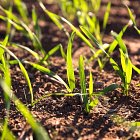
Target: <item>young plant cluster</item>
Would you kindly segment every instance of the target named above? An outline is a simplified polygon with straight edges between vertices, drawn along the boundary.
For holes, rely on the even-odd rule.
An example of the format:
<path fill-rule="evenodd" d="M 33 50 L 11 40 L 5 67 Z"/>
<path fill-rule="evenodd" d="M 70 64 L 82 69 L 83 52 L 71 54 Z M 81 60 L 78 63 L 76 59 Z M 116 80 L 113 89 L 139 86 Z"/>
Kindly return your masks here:
<path fill-rule="evenodd" d="M 126 5 L 126 7 L 130 16 L 130 20 L 127 25 L 123 27 L 119 34 L 112 31 L 111 33 L 114 38 L 113 42 L 109 44 L 103 44 L 102 40 L 107 24 L 110 10 L 111 6 L 111 2 L 108 3 L 106 9 L 103 20 L 103 24 L 101 28 L 99 22 L 97 15 L 101 5 L 101 0 L 93 0 L 89 1 L 83 0 L 60 0 L 58 3 L 61 8 L 63 13 L 66 18 L 55 14 L 48 10 L 41 1 L 38 1 L 38 4 L 42 9 L 58 27 L 59 29 L 63 29 L 68 37 L 68 43 L 66 52 L 64 51 L 63 46 L 59 44 L 55 46 L 48 52 L 44 51 L 41 41 L 41 30 L 38 21 L 39 21 L 35 6 L 33 6 L 31 13 L 32 16 L 30 17 L 25 3 L 20 0 L 15 0 L 11 2 L 4 1 L 0 8 L 1 13 L 0 19 L 4 21 L 6 25 L 6 34 L 4 39 L 0 43 L 0 84 L 3 90 L 6 112 L 6 117 L 3 122 L 3 124 L 0 128 L 0 135 L 2 140 L 7 139 L 12 140 L 16 139 L 12 133 L 8 128 L 8 123 L 11 100 L 15 105 L 16 107 L 26 119 L 31 126 L 35 134 L 37 139 L 48 140 L 49 138 L 48 134 L 44 128 L 36 121 L 28 109 L 15 95 L 12 90 L 12 87 L 10 69 L 11 65 L 18 65 L 26 81 L 29 88 L 31 98 L 30 105 L 33 106 L 45 97 L 46 95 L 39 99 L 34 100 L 34 96 L 33 89 L 30 78 L 28 72 L 25 67 L 25 65 L 28 65 L 35 69 L 48 75 L 54 80 L 64 85 L 65 89 L 65 93 L 51 93 L 46 96 L 57 95 L 72 96 L 79 95 L 83 104 L 84 112 L 85 110 L 88 114 L 92 108 L 99 104 L 98 97 L 104 94 L 117 88 L 121 88 L 124 95 L 129 96 L 129 87 L 131 82 L 132 76 L 132 69 L 140 74 L 140 69 L 133 65 L 129 56 L 127 48 L 122 38 L 122 37 L 126 30 L 130 25 L 130 21 L 138 33 L 140 33 L 140 31 L 137 27 L 134 16 L 131 11 Z M 85 65 L 93 61 L 97 61 L 101 70 L 106 66 L 106 62 L 110 62 L 111 66 L 118 75 L 122 81 L 121 85 L 112 84 L 100 91 L 94 93 L 94 82 L 93 78 L 94 76 L 90 70 L 89 73 L 89 77 L 88 88 L 87 86 L 85 70 Z M 72 56 L 73 48 L 72 50 L 73 42 L 75 36 L 78 36 L 90 49 L 93 54 L 88 60 L 83 57 L 82 54 L 79 58 L 79 64 L 78 66 L 80 82 L 80 89 L 78 94 L 74 92 L 77 85 L 76 80 L 75 72 L 73 66 Z M 49 57 L 59 50 L 66 63 L 67 77 L 67 82 L 58 75 L 49 69 L 48 70 L 48 65 Z M 24 60 L 20 60 L 7 46 L 18 47 L 29 52 L 35 59 L 37 61 L 33 62 Z M 29 47 L 22 44 L 13 42 L 15 32 L 19 32 L 24 36 L 32 43 L 33 49 L 29 48 Z M 119 49 L 121 66 L 112 58 L 112 54 L 117 46 L 119 46 Z M 66 30 L 63 23 L 65 23 L 74 31 L 70 34 Z M 73 20 L 77 20 L 79 24 L 80 29 L 72 24 Z M 15 6 L 18 13 L 18 17 L 13 11 L 13 7 Z M 33 29 L 29 28 L 32 23 Z M 7 4 L 9 7 L 4 8 Z M 40 54 L 36 52 L 41 52 L 41 56 Z M 12 57 L 14 60 L 9 59 Z M 100 30 L 102 27 L 102 33 Z M 31 24 L 30 19 L 32 22 Z"/>

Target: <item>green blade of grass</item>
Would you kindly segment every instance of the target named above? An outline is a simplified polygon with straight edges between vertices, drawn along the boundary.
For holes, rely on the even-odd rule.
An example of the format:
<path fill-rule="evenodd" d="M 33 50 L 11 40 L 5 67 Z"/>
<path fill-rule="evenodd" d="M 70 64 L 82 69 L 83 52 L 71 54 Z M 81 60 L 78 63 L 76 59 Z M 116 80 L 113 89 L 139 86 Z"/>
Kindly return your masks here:
<path fill-rule="evenodd" d="M 6 138 L 5 136 L 4 140 L 16 140 L 16 138 L 11 131 L 7 128 L 6 128 L 5 132 L 6 130 Z M 0 132 L 2 133 L 3 132 L 3 128 L 0 124 Z M 0 137 L 1 140 L 4 138 Z"/>
<path fill-rule="evenodd" d="M 93 79 L 92 72 L 90 70 L 90 74 L 89 87 L 89 96 L 91 97 L 93 93 Z"/>
<path fill-rule="evenodd" d="M 44 4 L 40 1 L 39 0 L 39 4 L 40 6 L 43 10 L 51 19 L 57 26 L 59 29 L 63 29 L 64 28 L 60 21 L 60 17 L 57 15 L 51 12 L 45 8 Z"/>
<path fill-rule="evenodd" d="M 140 127 L 140 122 L 131 122 L 131 126 L 133 126 Z"/>
<path fill-rule="evenodd" d="M 96 47 L 98 47 L 100 49 L 109 57 L 109 56 L 102 46 L 101 44 L 100 46 L 100 44 L 96 39 L 87 29 L 82 26 L 80 26 L 80 28 L 89 39 L 93 41 L 94 44 L 95 42 Z"/>
<path fill-rule="evenodd" d="M 9 34 L 10 34 L 11 30 L 11 23 L 7 21 L 7 25 L 6 28 L 7 26 L 6 33 Z M 12 12 L 12 6 L 11 4 L 8 10 L 10 11 L 8 12 Z M 8 18 L 10 18 L 9 16 Z"/>
<path fill-rule="evenodd" d="M 32 18 L 34 26 L 35 32 L 38 38 L 40 39 L 41 37 L 41 30 L 38 23 L 38 19 L 36 11 L 35 6 L 33 6 L 32 13 Z"/>
<path fill-rule="evenodd" d="M 9 36 L 7 34 L 5 38 L 2 42 L 0 42 L 5 48 L 8 42 Z M 4 53 L 4 49 L 2 48 L 0 48 L 0 61 L 2 58 Z"/>
<path fill-rule="evenodd" d="M 12 20 L 17 23 L 19 23 L 19 20 L 12 12 L 5 9 L 1 6 L 0 5 L 0 10 L 2 10 L 7 16 L 8 17 Z"/>
<path fill-rule="evenodd" d="M 66 61 L 67 57 L 66 59 L 66 54 L 64 50 L 62 45 L 60 43 L 60 51 L 62 56 L 65 60 Z"/>
<path fill-rule="evenodd" d="M 125 5 L 128 11 L 130 18 L 135 26 L 136 26 L 135 18 L 133 14 L 132 13 L 132 12 L 128 6 L 126 5 Z"/>
<path fill-rule="evenodd" d="M 139 34 L 140 34 L 140 30 L 136 27 L 138 26 L 134 26 L 134 27 L 138 33 Z"/>
<path fill-rule="evenodd" d="M 128 91 L 130 83 L 131 83 L 132 75 L 132 65 L 130 60 L 128 59 L 126 66 L 126 82 L 127 86 L 126 84 L 127 88 L 127 91 L 126 95 L 128 95 Z"/>
<path fill-rule="evenodd" d="M 37 59 L 35 60 L 40 60 L 40 56 L 38 55 L 39 54 L 34 51 L 30 49 L 30 48 L 20 44 L 15 43 L 11 43 L 13 47 L 14 46 L 19 47 L 27 51 L 31 54 Z"/>
<path fill-rule="evenodd" d="M 67 84 L 63 81 L 61 77 L 60 77 L 56 74 L 50 70 L 46 68 L 45 67 L 38 64 L 32 63 L 34 62 L 24 61 L 24 63 L 30 64 L 32 67 L 44 73 L 45 73 L 50 76 L 54 78 L 60 82 L 60 83 L 64 85 L 69 92 L 71 92 L 71 91 Z"/>
<path fill-rule="evenodd" d="M 18 61 L 18 63 L 20 67 L 21 71 L 23 74 L 26 80 L 30 91 L 31 97 L 31 103 L 33 103 L 33 92 L 31 82 L 27 72 L 25 68 L 22 64 L 20 60 L 9 50 L 2 45 L 0 43 L 0 47 L 4 49 L 5 49 L 5 51 Z"/>
<path fill-rule="evenodd" d="M 0 82 L 1 86 L 5 92 L 14 103 L 17 108 L 24 117 L 29 124 L 30 124 L 32 128 L 34 133 L 35 133 L 35 136 L 37 140 L 41 139 L 42 140 L 50 140 L 50 139 L 47 132 L 45 130 L 40 124 L 36 122 L 36 121 L 30 112 L 20 100 L 18 99 L 17 98 L 12 92 L 5 82 L 3 81 Z"/>
<path fill-rule="evenodd" d="M 116 40 L 117 40 L 120 47 L 124 54 L 128 56 L 127 48 L 120 36 L 116 33 L 112 31 L 111 32 L 111 33 Z"/>
<path fill-rule="evenodd" d="M 11 24 L 18 30 L 23 31 L 24 29 L 18 24 L 7 17 L 5 17 L 1 15 L 0 14 L 0 19 L 5 20 L 3 21 L 7 21 Z"/>
<path fill-rule="evenodd" d="M 27 72 L 25 68 L 19 60 L 19 65 L 22 72 L 26 80 L 30 91 L 31 97 L 31 104 L 32 104 L 34 99 L 33 98 L 33 91 L 30 79 Z"/>
<path fill-rule="evenodd" d="M 119 48 L 120 52 L 121 62 L 121 64 L 123 72 L 126 72 L 126 62 L 128 58 L 126 58 L 126 57 L 122 50 L 120 49 Z"/>
<path fill-rule="evenodd" d="M 74 32 L 73 32 L 70 38 L 69 37 L 67 52 L 67 75 L 69 86 L 71 90 L 72 92 L 75 87 L 75 79 L 74 70 L 72 62 L 72 44 L 75 34 Z"/>
<path fill-rule="evenodd" d="M 118 43 L 115 39 L 110 45 L 108 52 L 108 54 L 111 54 L 114 50 L 116 47 Z M 122 37 L 127 28 L 128 28 L 129 24 L 125 25 L 121 31 L 120 30 L 119 37 Z"/>
<path fill-rule="evenodd" d="M 39 2 L 40 5 L 43 10 L 52 20 L 61 30 L 63 27 L 60 21 L 61 20 L 69 25 L 71 28 L 83 41 L 94 51 L 94 47 L 92 45 L 80 31 L 75 27 L 74 28 L 74 24 L 73 26 L 69 21 L 64 18 L 57 15 L 51 12 L 46 9 L 42 2 Z"/>
<path fill-rule="evenodd" d="M 61 44 L 59 44 L 57 45 L 50 50 L 42 59 L 41 62 L 46 61 L 48 61 L 46 60 L 60 49 Z"/>
<path fill-rule="evenodd" d="M 82 56 L 80 56 L 79 61 L 79 73 L 80 79 L 81 93 L 84 95 L 81 96 L 83 101 L 86 112 L 89 112 L 88 95 L 87 97 L 86 86 L 86 82 L 84 68 L 84 61 Z"/>
<path fill-rule="evenodd" d="M 108 20 L 110 12 L 111 4 L 111 2 L 108 2 L 105 14 L 104 13 L 103 26 L 104 31 L 105 30 Z"/>
<path fill-rule="evenodd" d="M 132 68 L 139 74 L 140 74 L 140 69 L 136 67 L 136 66 L 131 63 L 132 64 Z"/>
<path fill-rule="evenodd" d="M 114 90 L 120 87 L 116 84 L 114 83 L 106 87 L 105 87 L 102 91 L 98 92 L 104 94 Z"/>
<path fill-rule="evenodd" d="M 20 19 L 20 23 L 25 30 L 26 30 L 29 35 L 30 38 L 33 42 L 34 47 L 39 50 L 44 54 L 45 54 L 45 50 L 44 50 L 40 41 L 36 35 L 35 36 L 34 32 L 32 32 L 28 26 L 22 21 Z"/>
<path fill-rule="evenodd" d="M 125 81 L 125 78 L 123 72 L 122 71 L 116 62 L 111 58 L 110 57 L 110 62 L 113 68 L 117 73 L 120 77 L 124 84 Z"/>
<path fill-rule="evenodd" d="M 61 17 L 61 20 L 68 24 L 71 28 L 83 41 L 92 49 L 92 50 L 94 54 L 95 50 L 91 43 L 90 42 L 78 29 L 67 20 L 65 18 Z"/>
<path fill-rule="evenodd" d="M 29 20 L 28 19 L 28 13 L 27 8 L 25 4 L 25 3 L 22 2 L 22 0 L 14 0 L 14 2 L 23 20 L 24 20 L 27 24 Z"/>
<path fill-rule="evenodd" d="M 6 92 L 4 92 L 5 107 L 6 109 L 6 115 L 4 119 L 3 131 L 2 134 L 1 139 L 3 140 L 7 137 L 6 136 L 8 125 L 9 114 L 10 108 L 10 99 Z M 9 65 L 4 56 L 2 58 L 2 63 L 4 71 L 4 75 L 3 79 L 4 79 L 6 84 L 10 87 L 11 87 L 11 77 L 10 72 Z M 5 42 L 2 44 L 6 45 L 8 43 Z"/>

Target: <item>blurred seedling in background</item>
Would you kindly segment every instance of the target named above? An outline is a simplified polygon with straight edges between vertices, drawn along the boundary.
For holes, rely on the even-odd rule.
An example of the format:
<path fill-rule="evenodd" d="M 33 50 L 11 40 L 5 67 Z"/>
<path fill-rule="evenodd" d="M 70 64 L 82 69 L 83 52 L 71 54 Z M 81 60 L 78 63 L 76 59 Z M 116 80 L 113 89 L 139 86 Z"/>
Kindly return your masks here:
<path fill-rule="evenodd" d="M 47 132 L 46 131 L 34 118 L 33 116 L 28 109 L 14 94 L 11 89 L 10 85 L 8 85 L 7 80 L 8 80 L 6 77 L 5 79 L 1 79 L 0 84 L 4 92 L 4 96 L 7 96 L 8 98 L 7 103 L 10 104 L 10 100 L 14 103 L 16 107 L 27 121 L 30 125 L 32 129 L 36 139 L 49 140 L 50 140 L 50 139 Z M 8 116 L 7 114 L 4 124 L 3 128 L 1 125 L 0 127 L 0 131 L 2 134 L 1 139 L 3 140 L 8 138 L 10 140 L 15 140 L 16 138 L 8 128 Z M 11 79 L 9 76 L 8 78 L 11 80 Z M 8 112 L 10 111 L 8 110 L 7 110 Z"/>
<path fill-rule="evenodd" d="M 98 16 L 99 10 L 100 12 L 101 0 L 93 0 L 89 1 L 85 0 L 72 0 L 74 1 L 68 0 L 61 0 L 57 2 L 59 3 L 61 10 L 62 8 L 62 12 L 64 16 L 64 17 L 72 23 L 73 23 L 74 20 L 77 20 L 79 24 L 80 25 L 85 27 L 92 33 L 93 33 L 99 42 L 102 43 L 102 39 L 104 34 L 104 32 L 106 28 L 109 16 L 111 6 L 111 2 L 110 2 L 107 4 L 105 12 L 103 18 L 103 23 L 102 28 L 99 22 Z M 101 27 L 102 29 L 104 31 L 101 31 Z"/>
<path fill-rule="evenodd" d="M 40 41 L 40 28 L 39 28 L 37 15 L 35 11 L 35 8 L 33 8 L 32 13 L 32 19 L 34 28 L 32 28 L 36 31 L 32 31 L 32 29 L 28 28 L 32 26 L 30 26 L 30 22 L 28 18 L 26 13 L 27 13 L 26 8 L 24 9 L 22 8 L 26 6 L 22 6 L 22 1 L 18 0 L 19 1 L 14 1 L 14 3 L 17 7 L 17 9 L 18 9 L 21 16 L 21 18 L 20 18 L 12 12 L 12 6 L 14 5 L 10 5 L 10 8 L 7 10 L 1 6 L 0 5 L 0 10 L 6 15 L 0 15 L 0 19 L 1 19 L 7 23 L 7 33 L 9 33 L 11 39 L 10 40 L 12 39 L 15 34 L 15 30 L 16 30 L 23 34 L 23 35 L 31 40 L 33 45 L 35 49 L 39 50 L 43 53 L 41 54 L 45 54 L 45 52 Z"/>

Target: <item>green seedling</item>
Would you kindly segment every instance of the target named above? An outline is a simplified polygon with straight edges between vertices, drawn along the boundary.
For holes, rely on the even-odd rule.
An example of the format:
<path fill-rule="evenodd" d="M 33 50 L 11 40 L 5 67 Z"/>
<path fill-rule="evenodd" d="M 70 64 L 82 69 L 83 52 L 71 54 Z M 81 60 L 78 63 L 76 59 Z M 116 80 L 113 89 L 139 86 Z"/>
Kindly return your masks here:
<path fill-rule="evenodd" d="M 32 50 L 30 48 L 20 44 L 16 43 L 9 43 L 14 47 L 18 47 L 23 49 L 24 50 L 28 52 L 33 56 L 34 56 L 34 59 L 35 57 L 37 61 L 40 61 L 41 58 L 40 58 L 39 54 Z"/>
<path fill-rule="evenodd" d="M 9 55 L 16 59 L 18 63 L 22 73 L 23 73 L 24 76 L 26 80 L 30 91 L 31 97 L 31 105 L 33 102 L 33 92 L 31 82 L 27 72 L 25 68 L 21 62 L 9 49 L 5 47 L 1 44 L 0 43 L 0 48 L 4 49 Z"/>
<path fill-rule="evenodd" d="M 93 90 L 94 87 L 92 86 L 94 85 L 92 73 L 90 71 L 89 87 L 87 92 L 86 85 L 86 79 L 84 69 L 84 61 L 82 56 L 80 56 L 79 61 L 79 74 L 80 78 L 81 94 L 81 98 L 84 105 L 85 110 L 88 114 L 90 112 L 91 108 L 92 108 L 98 105 L 99 102 L 98 97 L 99 96 L 105 95 L 104 94 L 112 91 L 118 88 L 120 87 L 116 84 L 114 84 L 114 83 L 106 87 L 102 90 L 98 92 L 95 93 Z"/>
<path fill-rule="evenodd" d="M 100 43 L 102 43 L 102 39 L 108 20 L 111 6 L 111 2 L 108 3 L 107 6 L 104 16 L 103 21 L 103 34 L 100 30 L 100 26 L 99 21 L 97 17 L 100 8 L 101 2 L 101 0 L 93 0 L 89 1 L 83 0 L 72 0 L 74 1 L 68 0 L 61 0 L 57 3 L 59 4 L 63 14 L 65 18 L 71 21 L 72 22 L 75 18 L 79 23 L 80 25 L 85 27 L 92 33 L 93 33 Z"/>
<path fill-rule="evenodd" d="M 92 90 L 94 89 L 93 84 L 94 86 L 93 76 L 91 72 L 90 71 L 90 75 L 89 79 L 90 77 L 89 82 L 89 99 L 88 104 L 89 102 L 89 107 L 88 111 L 90 112 L 90 109 L 97 106 L 99 102 L 98 97 L 97 99 L 95 95 L 93 98 L 94 91 Z"/>
<path fill-rule="evenodd" d="M 6 84 L 10 87 L 11 87 L 11 82 L 10 71 L 8 61 L 6 59 L 4 54 L 5 52 L 4 47 L 5 49 L 8 42 L 9 37 L 7 35 L 5 38 L 0 44 L 3 45 L 4 48 L 0 48 L 1 53 L 0 54 L 0 59 L 1 61 L 0 66 L 0 70 L 3 74 L 4 75 L 0 77 L 3 79 L 4 79 Z M 5 109 L 6 107 L 6 117 L 4 119 L 3 129 L 2 127 L 3 131 L 2 132 L 1 139 L 3 140 L 5 139 L 7 135 L 8 123 L 9 116 L 10 104 L 10 99 L 4 91 Z"/>
<path fill-rule="evenodd" d="M 68 86 L 63 80 L 63 79 L 56 74 L 50 70 L 46 68 L 45 67 L 35 63 L 27 61 L 25 61 L 23 62 L 32 66 L 32 67 L 44 73 L 45 73 L 53 78 L 53 80 L 58 82 L 59 83 L 60 83 L 65 86 L 68 92 L 71 92 L 71 90 Z"/>
<path fill-rule="evenodd" d="M 27 8 L 25 4 L 22 0 L 14 0 L 14 4 L 15 4 L 17 9 L 25 23 L 29 23 L 28 16 L 28 12 Z"/>
<path fill-rule="evenodd" d="M 110 61 L 114 69 L 115 70 L 116 70 L 118 74 L 121 78 L 122 82 L 122 86 L 123 92 L 125 95 L 128 95 L 129 87 L 131 82 L 132 76 L 132 69 L 133 69 L 137 72 L 139 73 L 140 71 L 137 67 L 133 65 L 129 57 L 128 53 L 127 48 L 122 39 L 119 35 L 112 31 L 112 34 L 117 41 L 120 48 L 119 50 L 120 50 L 121 65 L 122 69 L 120 69 L 118 65 L 114 60 L 110 59 Z"/>
<path fill-rule="evenodd" d="M 6 95 L 8 94 L 4 93 L 5 104 L 6 112 L 6 117 L 4 119 L 3 132 L 2 133 L 1 140 L 4 140 L 6 137 L 6 135 L 8 127 L 9 112 L 10 108 L 10 98 Z M 3 79 L 5 79 L 5 81 L 10 88 L 11 86 L 11 82 L 10 73 L 9 66 L 4 57 L 3 55 L 2 62 L 3 69 L 0 70 L 4 70 L 3 71 L 4 74 Z"/>
<path fill-rule="evenodd" d="M 67 68 L 67 75 L 69 86 L 72 92 L 74 90 L 75 86 L 75 78 L 73 65 L 72 60 L 72 45 L 75 34 L 73 32 L 71 36 L 69 39 L 67 50 L 67 62 L 66 60 Z"/>
<path fill-rule="evenodd" d="M 110 11 L 111 7 L 111 3 L 110 1 L 107 5 L 106 11 L 104 15 L 103 24 L 103 30 L 105 30 L 108 22 Z"/>
<path fill-rule="evenodd" d="M 1 86 L 4 91 L 11 100 L 12 100 L 16 107 L 24 117 L 30 125 L 32 128 L 35 135 L 35 138 L 38 140 L 40 139 L 45 140 L 50 140 L 50 139 L 47 132 L 45 130 L 34 118 L 33 116 L 27 108 L 28 107 L 25 107 L 23 103 L 15 96 L 10 88 L 6 83 L 5 81 L 1 80 L 0 83 Z"/>
<path fill-rule="evenodd" d="M 62 25 L 60 21 L 62 21 L 68 24 L 71 28 L 84 42 L 92 49 L 93 49 L 94 52 L 94 49 L 92 45 L 80 31 L 73 25 L 67 20 L 64 18 L 53 13 L 52 12 L 50 16 L 50 11 L 48 11 L 45 7 L 41 1 L 40 4 L 41 7 L 50 18 L 54 18 L 51 20 L 61 29 L 62 29 Z"/>
<path fill-rule="evenodd" d="M 57 26 L 59 29 L 63 29 L 64 28 L 60 21 L 60 17 L 57 15 L 51 12 L 45 8 L 44 4 L 40 1 L 39 0 L 39 4 L 40 6 L 43 10 L 51 19 Z"/>
<path fill-rule="evenodd" d="M 36 36 L 39 38 L 40 41 L 41 37 L 41 30 L 38 23 L 38 19 L 36 11 L 35 6 L 33 6 L 32 11 L 32 19 L 35 32 Z"/>
<path fill-rule="evenodd" d="M 98 42 L 96 38 L 85 28 L 82 26 L 80 26 L 80 28 L 85 35 L 93 42 L 98 50 L 99 51 L 96 51 L 92 57 L 91 57 L 89 61 L 93 60 L 93 59 L 97 58 L 98 63 L 101 70 L 102 70 L 105 64 L 106 63 L 103 63 L 101 59 L 100 60 L 99 55 L 103 54 L 101 55 L 105 54 L 106 57 L 105 58 L 111 57 L 109 55 L 105 50 L 106 49 L 110 46 L 107 44 L 102 45 L 102 44 Z"/>
<path fill-rule="evenodd" d="M 7 26 L 6 33 L 9 34 L 10 34 L 11 30 L 11 23 L 7 21 Z M 12 4 L 9 8 L 9 11 L 12 12 Z M 10 18 L 10 17 L 9 16 L 9 18 Z"/>
<path fill-rule="evenodd" d="M 0 15 L 0 19 L 1 19 L 8 22 L 17 30 L 18 30 L 24 34 L 22 35 L 24 35 L 29 38 L 30 38 L 33 44 L 33 45 L 35 48 L 36 49 L 41 51 L 44 56 L 45 54 L 45 50 L 44 50 L 40 41 L 36 34 L 32 31 L 31 30 L 28 25 L 18 18 L 17 19 L 17 15 L 16 17 L 12 12 L 7 10 L 0 6 L 0 10 L 2 10 L 7 16 L 7 17 Z"/>
<path fill-rule="evenodd" d="M 47 61 L 49 58 L 51 56 L 57 52 L 57 51 L 61 49 L 59 48 L 63 46 L 60 44 L 59 44 L 55 46 L 47 53 L 46 54 L 41 60 L 40 63 Z"/>
<path fill-rule="evenodd" d="M 81 98 L 84 105 L 85 111 L 88 112 L 89 112 L 88 96 L 88 95 L 86 91 L 86 82 L 84 68 L 84 61 L 82 56 L 80 56 L 79 61 L 79 73 L 80 79 L 81 93 L 82 94 Z"/>
<path fill-rule="evenodd" d="M 140 31 L 137 26 L 136 22 L 135 17 L 130 9 L 127 5 L 125 5 L 128 11 L 130 18 L 131 21 L 134 27 L 138 34 L 140 34 Z"/>
<path fill-rule="evenodd" d="M 118 43 L 115 39 L 109 46 L 108 53 L 109 55 L 113 53 L 118 44 Z M 129 25 L 129 21 L 128 24 L 125 25 L 121 31 L 120 31 L 119 35 L 122 39 L 122 37 L 127 29 Z"/>

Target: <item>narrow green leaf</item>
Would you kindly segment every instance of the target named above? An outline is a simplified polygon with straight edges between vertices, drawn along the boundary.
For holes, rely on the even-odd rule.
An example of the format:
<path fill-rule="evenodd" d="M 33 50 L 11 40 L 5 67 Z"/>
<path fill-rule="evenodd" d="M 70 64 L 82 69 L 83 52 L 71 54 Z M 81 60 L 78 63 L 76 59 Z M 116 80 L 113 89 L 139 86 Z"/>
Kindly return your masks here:
<path fill-rule="evenodd" d="M 116 84 L 114 83 L 104 88 L 101 92 L 103 92 L 103 94 L 107 93 L 116 89 L 120 87 Z"/>
<path fill-rule="evenodd" d="M 16 140 L 16 138 L 13 134 L 8 128 L 8 126 L 5 131 L 6 131 L 6 136 L 4 140 Z M 0 124 L 0 132 L 2 133 L 3 132 L 3 128 Z M 2 140 L 2 136 L 1 139 Z"/>
<path fill-rule="evenodd" d="M 4 92 L 5 105 L 6 111 L 6 115 L 4 119 L 3 132 L 2 133 L 1 140 L 3 140 L 7 137 L 6 136 L 8 125 L 9 114 L 10 108 L 10 99 L 8 95 L 6 95 L 8 94 Z M 3 79 L 4 79 L 6 84 L 7 84 L 8 87 L 11 87 L 11 77 L 10 72 L 9 65 L 4 56 L 2 59 L 2 62 L 4 70 L 4 75 Z"/>
<path fill-rule="evenodd" d="M 43 58 L 41 61 L 43 62 L 44 61 L 48 61 L 46 60 L 60 49 L 60 44 L 57 45 L 50 50 Z"/>
<path fill-rule="evenodd" d="M 109 56 L 102 46 L 101 44 L 100 46 L 100 44 L 96 39 L 87 29 L 82 26 L 80 26 L 80 28 L 88 38 L 92 41 L 93 41 L 94 44 L 95 42 L 96 47 L 98 47 L 100 49 L 109 57 Z"/>
<path fill-rule="evenodd" d="M 91 97 L 93 93 L 93 79 L 92 72 L 90 70 L 90 74 L 89 87 L 89 96 Z"/>
<path fill-rule="evenodd" d="M 131 84 L 132 74 L 132 65 L 130 59 L 128 59 L 126 63 L 127 63 L 126 66 L 126 80 L 129 87 L 130 82 Z"/>
<path fill-rule="evenodd" d="M 140 30 L 135 26 L 134 27 L 136 30 L 138 34 L 140 34 Z"/>
<path fill-rule="evenodd" d="M 110 45 L 108 52 L 108 54 L 111 54 L 114 50 L 116 47 L 118 43 L 115 39 Z M 126 24 L 120 32 L 119 35 L 120 38 L 122 38 L 122 37 L 124 33 L 128 27 L 128 23 L 127 26 Z"/>
<path fill-rule="evenodd" d="M 60 43 L 60 51 L 62 56 L 66 61 L 66 58 L 67 60 L 66 55 L 64 51 L 63 47 Z"/>
<path fill-rule="evenodd" d="M 79 73 L 80 79 L 81 93 L 84 94 L 80 97 L 82 97 L 82 101 L 83 101 L 86 112 L 90 112 L 89 111 L 88 96 L 86 90 L 86 82 L 84 68 L 84 61 L 82 56 L 80 56 L 79 61 Z"/>
<path fill-rule="evenodd" d="M 82 56 L 80 56 L 79 61 L 79 70 L 80 82 L 82 93 L 86 93 L 86 82 L 84 68 L 84 61 Z"/>
<path fill-rule="evenodd" d="M 36 34 L 39 39 L 41 38 L 41 30 L 38 23 L 38 19 L 37 14 L 35 8 L 35 6 L 33 6 L 32 11 L 32 18 L 35 31 Z"/>
<path fill-rule="evenodd" d="M 35 134 L 36 139 L 46 140 L 50 140 L 49 136 L 48 135 L 48 134 L 44 128 L 38 123 L 36 121 L 30 112 L 22 102 L 13 94 L 11 90 L 4 81 L 2 81 L 0 82 L 1 86 L 5 92 L 9 97 L 13 101 L 17 108 L 24 117 L 26 120 L 31 126 Z"/>
<path fill-rule="evenodd" d="M 3 21 L 7 21 L 11 24 L 18 30 L 23 31 L 24 29 L 18 24 L 7 17 L 5 17 L 1 15 L 0 14 L 0 19 L 5 20 Z"/>
<path fill-rule="evenodd" d="M 65 86 L 69 93 L 70 91 L 71 93 L 71 91 L 67 84 L 63 81 L 61 77 L 60 77 L 56 74 L 50 70 L 46 68 L 45 67 L 38 64 L 32 63 L 34 62 L 25 61 L 23 62 L 31 65 L 31 66 L 40 71 L 47 74 L 48 75 L 54 78 L 59 81 L 59 82 Z"/>
<path fill-rule="evenodd" d="M 27 72 L 25 68 L 19 60 L 19 65 L 22 72 L 27 82 L 27 84 L 29 88 L 31 95 L 31 104 L 32 104 L 34 99 L 33 98 L 33 91 L 30 79 Z"/>
<path fill-rule="evenodd" d="M 10 34 L 11 30 L 11 23 L 7 21 L 7 25 L 6 28 L 7 26 L 6 33 L 9 34 Z M 10 11 L 8 12 L 12 12 L 12 6 L 11 4 L 8 10 Z M 8 18 L 10 18 L 9 16 Z"/>
<path fill-rule="evenodd" d="M 35 60 L 39 60 L 40 58 L 38 54 L 39 53 L 37 53 L 34 51 L 30 49 L 30 48 L 20 44 L 14 43 L 12 43 L 12 47 L 13 46 L 19 47 L 27 51 L 31 54 L 37 59 Z"/>
<path fill-rule="evenodd" d="M 127 8 L 130 18 L 135 26 L 136 26 L 135 18 L 133 14 L 132 13 L 132 12 L 128 6 L 126 5 L 125 5 Z"/>
<path fill-rule="evenodd" d="M 28 12 L 27 8 L 25 4 L 22 0 L 14 0 L 14 2 L 23 20 L 27 23 L 28 23 Z"/>
<path fill-rule="evenodd" d="M 61 20 L 68 24 L 71 28 L 83 41 L 92 49 L 92 50 L 94 54 L 95 50 L 91 43 L 90 42 L 80 31 L 67 20 L 65 18 L 61 17 Z"/>
<path fill-rule="evenodd" d="M 105 30 L 108 20 L 110 12 L 111 4 L 111 2 L 108 2 L 105 14 L 104 13 L 103 26 L 104 31 Z"/>
<path fill-rule="evenodd" d="M 75 87 L 75 78 L 73 65 L 72 60 L 72 45 L 75 34 L 74 31 L 69 39 L 67 50 L 67 75 L 69 86 L 71 90 L 72 92 Z"/>
<path fill-rule="evenodd" d="M 1 43 L 5 48 L 8 42 L 9 36 L 7 34 L 5 38 Z M 4 49 L 2 48 L 0 48 L 0 61 L 2 58 L 4 53 Z"/>
<path fill-rule="evenodd" d="M 140 74 L 140 69 L 136 67 L 136 66 L 131 63 L 132 64 L 132 68 L 139 74 Z"/>
<path fill-rule="evenodd" d="M 31 103 L 33 103 L 33 92 L 31 83 L 27 72 L 25 68 L 22 64 L 20 60 L 9 50 L 2 45 L 0 43 L 0 47 L 4 49 L 5 49 L 6 52 L 10 54 L 8 55 L 10 55 L 17 60 L 21 70 L 26 80 L 30 91 L 31 97 Z"/>
<path fill-rule="evenodd" d="M 120 36 L 116 33 L 112 31 L 111 32 L 111 33 L 116 40 L 117 40 L 120 47 L 125 55 L 128 55 L 127 48 Z"/>
<path fill-rule="evenodd" d="M 120 51 L 121 63 L 122 69 L 125 74 L 126 71 L 126 66 L 127 68 L 126 63 L 127 60 L 125 59 L 128 59 L 125 55 L 121 49 L 119 49 Z"/>
<path fill-rule="evenodd" d="M 12 12 L 5 9 L 1 6 L 0 5 L 0 10 L 1 10 L 8 16 L 6 17 L 10 17 L 10 19 L 17 23 L 19 23 L 19 20 Z"/>
<path fill-rule="evenodd" d="M 60 21 L 60 17 L 57 15 L 51 12 L 45 8 L 44 4 L 40 1 L 39 0 L 39 4 L 40 6 L 43 10 L 51 19 L 57 26 L 59 29 L 63 29 L 63 26 Z"/>
<path fill-rule="evenodd" d="M 123 82 L 124 84 L 125 82 L 125 77 L 122 71 L 116 62 L 111 58 L 110 57 L 110 62 L 113 68 L 117 73 L 120 77 Z"/>

